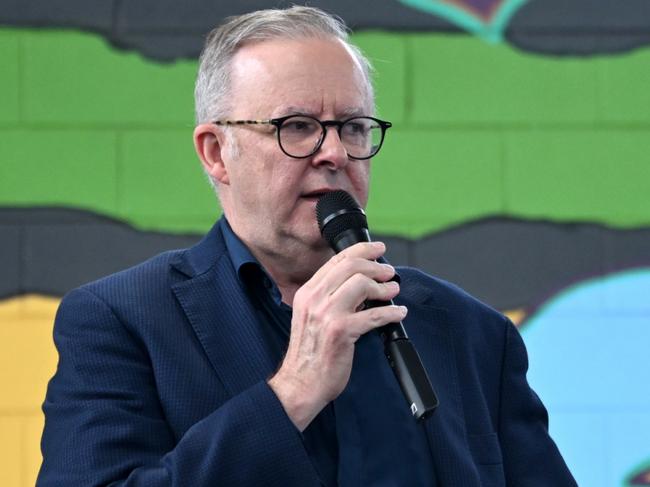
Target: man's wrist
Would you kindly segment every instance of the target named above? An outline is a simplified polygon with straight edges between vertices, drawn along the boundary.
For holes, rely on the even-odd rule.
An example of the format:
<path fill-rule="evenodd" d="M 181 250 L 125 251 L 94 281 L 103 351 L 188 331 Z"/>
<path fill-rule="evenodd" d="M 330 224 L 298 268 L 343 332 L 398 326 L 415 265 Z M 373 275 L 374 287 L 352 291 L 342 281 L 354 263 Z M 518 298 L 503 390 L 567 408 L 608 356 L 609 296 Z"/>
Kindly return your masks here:
<path fill-rule="evenodd" d="M 275 394 L 282 405 L 287 415 L 299 431 L 303 432 L 324 406 L 319 404 L 313 400 L 302 385 L 296 381 L 278 373 L 269 380 L 268 384 Z"/>

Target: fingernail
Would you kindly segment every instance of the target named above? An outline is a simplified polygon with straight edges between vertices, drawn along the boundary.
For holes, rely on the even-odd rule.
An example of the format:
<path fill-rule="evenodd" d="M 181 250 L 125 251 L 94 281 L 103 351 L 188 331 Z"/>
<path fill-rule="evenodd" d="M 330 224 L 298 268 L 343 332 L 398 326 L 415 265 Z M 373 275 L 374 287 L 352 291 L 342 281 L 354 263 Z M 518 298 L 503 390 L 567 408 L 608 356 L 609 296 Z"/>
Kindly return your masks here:
<path fill-rule="evenodd" d="M 405 307 L 407 306 L 399 306 L 400 310 L 400 311 L 403 317 L 407 315 L 408 311 L 409 310 Z"/>

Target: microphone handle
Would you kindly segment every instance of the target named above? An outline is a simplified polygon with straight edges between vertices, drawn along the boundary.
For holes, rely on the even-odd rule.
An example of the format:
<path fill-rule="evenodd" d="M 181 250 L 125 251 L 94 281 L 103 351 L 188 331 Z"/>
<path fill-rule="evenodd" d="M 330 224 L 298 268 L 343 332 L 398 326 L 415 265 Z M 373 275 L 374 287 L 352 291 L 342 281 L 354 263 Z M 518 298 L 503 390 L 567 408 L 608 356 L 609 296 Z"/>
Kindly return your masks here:
<path fill-rule="evenodd" d="M 384 353 L 404 395 L 414 417 L 418 421 L 428 418 L 439 405 L 439 401 L 419 355 L 415 347 L 408 337 L 402 323 L 390 323 L 377 329 L 384 344 Z M 366 301 L 366 307 L 375 307 L 393 304 L 392 300 L 388 302 L 380 301 Z"/>
<path fill-rule="evenodd" d="M 417 421 L 424 420 L 432 414 L 439 402 L 417 351 L 407 335 L 402 323 L 390 323 L 377 329 L 383 341 L 385 354 L 413 415 Z M 350 228 L 340 233 L 333 244 L 334 250 L 338 253 L 346 248 L 359 242 L 371 242 L 370 236 L 367 228 Z M 369 301 L 366 302 L 366 308 L 384 306 L 393 304 L 392 300 L 388 302 L 384 301 Z"/>

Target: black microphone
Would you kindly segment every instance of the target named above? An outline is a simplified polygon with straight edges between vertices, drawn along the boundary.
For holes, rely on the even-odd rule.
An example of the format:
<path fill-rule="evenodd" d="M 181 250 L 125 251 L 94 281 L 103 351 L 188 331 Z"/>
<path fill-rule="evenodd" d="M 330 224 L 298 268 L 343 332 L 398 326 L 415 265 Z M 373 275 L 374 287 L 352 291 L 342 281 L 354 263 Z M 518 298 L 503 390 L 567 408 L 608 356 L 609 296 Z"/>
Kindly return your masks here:
<path fill-rule="evenodd" d="M 384 343 L 384 352 L 394 373 L 414 417 L 419 421 L 428 417 L 438 405 L 438 400 L 417 351 L 408 337 L 402 323 L 387 324 L 377 329 Z M 371 242 L 365 212 L 351 195 L 342 190 L 325 193 L 318 201 L 316 207 L 317 220 L 322 236 L 337 253 L 359 242 Z M 375 307 L 393 304 L 392 300 L 388 301 L 370 301 L 366 301 L 366 307 Z"/>

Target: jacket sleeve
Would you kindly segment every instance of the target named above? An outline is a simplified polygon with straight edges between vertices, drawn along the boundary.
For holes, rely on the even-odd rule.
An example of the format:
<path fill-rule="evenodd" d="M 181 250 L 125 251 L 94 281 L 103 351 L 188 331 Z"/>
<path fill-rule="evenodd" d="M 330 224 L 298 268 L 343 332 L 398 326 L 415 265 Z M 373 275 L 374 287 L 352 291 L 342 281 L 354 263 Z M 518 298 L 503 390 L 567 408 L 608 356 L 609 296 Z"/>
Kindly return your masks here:
<path fill-rule="evenodd" d="M 58 369 L 50 382 L 43 407 L 46 419 L 41 445 L 44 460 L 37 481 L 38 486 L 144 486 L 153 487 L 238 485 L 303 486 L 318 485 L 318 480 L 298 432 L 268 385 L 262 381 L 229 400 L 187 430 L 182 437 L 176 438 L 167 423 L 157 394 L 154 375 L 144 347 L 119 320 L 108 305 L 90 291 L 75 290 L 65 298 L 58 311 L 53 336 L 59 353 Z"/>
<path fill-rule="evenodd" d="M 504 463 L 504 468 L 507 484 L 520 487 L 545 487 L 551 485 L 555 487 L 573 487 L 577 486 L 556 445 L 548 433 L 548 414 L 540 399 L 530 387 L 526 379 L 528 364 L 527 353 L 522 339 L 517 329 L 509 321 L 506 325 L 505 345 L 502 369 L 499 418 L 499 435 Z"/>

